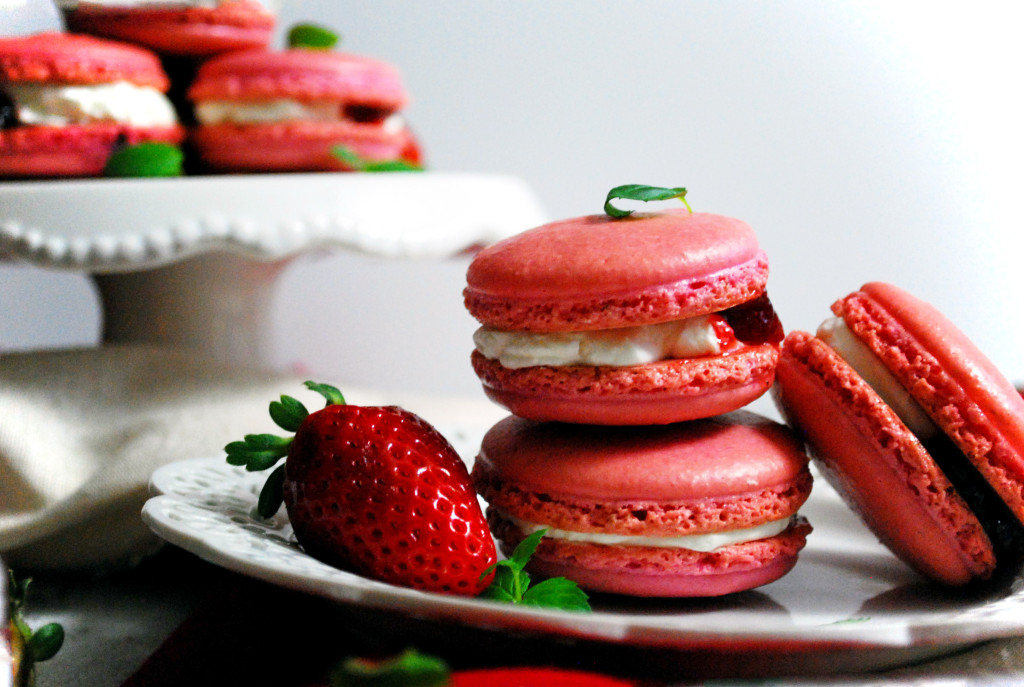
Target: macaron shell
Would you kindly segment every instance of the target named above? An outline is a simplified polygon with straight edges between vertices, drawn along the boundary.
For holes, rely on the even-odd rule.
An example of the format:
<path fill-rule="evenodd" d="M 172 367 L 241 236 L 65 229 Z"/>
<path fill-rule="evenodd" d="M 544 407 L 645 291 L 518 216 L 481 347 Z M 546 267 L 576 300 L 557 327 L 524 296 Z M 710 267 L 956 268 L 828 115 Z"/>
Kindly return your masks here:
<path fill-rule="evenodd" d="M 0 178 L 82 177 L 101 175 L 115 146 L 151 141 L 179 144 L 185 136 L 181 126 L 169 127 L 135 128 L 116 124 L 96 124 L 85 126 L 47 127 L 38 126 L 20 127 L 0 132 Z"/>
<path fill-rule="evenodd" d="M 572 331 L 668 321 L 721 310 L 751 300 L 765 291 L 769 264 L 751 228 L 740 220 L 713 214 L 670 211 L 654 214 L 638 214 L 621 220 L 602 215 L 575 218 L 538 227 L 483 249 L 468 267 L 465 306 L 476 319 L 494 328 L 539 331 Z"/>
<path fill-rule="evenodd" d="M 812 482 L 802 444 L 784 427 L 743 410 L 717 418 L 656 428 L 594 428 L 531 422 L 516 417 L 501 421 L 486 434 L 472 474 L 477 489 L 493 508 L 522 520 L 578 532 L 598 532 L 624 535 L 675 536 L 747 528 L 794 515 L 810 495 Z"/>
<path fill-rule="evenodd" d="M 791 332 L 785 340 L 772 393 L 783 417 L 806 438 L 812 456 L 826 478 L 879 538 L 898 557 L 925 576 L 948 585 L 962 585 L 974 579 L 990 577 L 996 563 L 991 544 L 979 522 L 917 439 L 870 387 L 826 343 L 804 332 Z"/>
<path fill-rule="evenodd" d="M 238 172 L 307 171 L 342 171 L 350 168 L 331 151 L 336 146 L 345 147 L 364 160 L 383 161 L 405 160 L 411 149 L 418 156 L 411 134 L 406 129 L 390 130 L 380 126 L 347 122 L 315 122 L 294 121 L 275 124 L 249 125 L 228 124 L 197 127 L 191 134 L 191 141 L 204 165 L 213 170 Z"/>
<path fill-rule="evenodd" d="M 714 421 L 689 423 L 651 430 L 626 428 L 595 431 L 516 419 L 501 422 L 487 434 L 472 472 L 476 488 L 489 505 L 507 515 L 561 529 L 631 535 L 674 536 L 752 527 L 795 515 L 810 495 L 812 481 L 803 447 L 789 431 L 776 425 L 763 425 L 763 436 Z M 751 460 L 751 456 L 762 456 L 764 460 Z"/>
<path fill-rule="evenodd" d="M 724 547 L 712 552 L 702 552 L 654 547 L 608 546 L 543 538 L 527 568 L 532 573 L 546 578 L 567 577 L 586 590 L 642 597 L 713 597 L 756 588 L 779 579 L 792 569 L 811 529 L 804 519 L 798 517 L 790 528 L 775 537 Z M 493 531 L 501 538 L 503 551 L 508 555 L 523 535 L 518 529 L 489 515 L 488 519 Z"/>
<path fill-rule="evenodd" d="M 226 54 L 204 63 L 188 92 L 189 98 L 196 103 L 207 100 L 256 100 L 286 98 L 308 101 L 337 101 L 339 105 L 349 103 L 395 111 L 407 104 L 408 97 L 397 70 L 387 63 L 362 56 L 331 50 L 297 49 L 283 50 L 250 50 Z"/>
<path fill-rule="evenodd" d="M 889 284 L 871 283 L 835 304 L 832 309 L 844 319 L 853 332 L 872 350 L 937 424 L 967 456 L 1020 521 L 1024 523 L 1024 399 L 983 353 L 951 322 L 932 306 Z"/>
<path fill-rule="evenodd" d="M 0 82 L 74 84 L 96 84 L 127 81 L 136 85 L 152 87 L 165 92 L 170 84 L 158 58 L 152 52 L 135 46 L 82 35 L 50 32 L 20 37 L 0 38 Z"/>
<path fill-rule="evenodd" d="M 509 369 L 475 351 L 471 355 L 473 368 L 483 384 L 488 397 L 517 415 L 530 419 L 608 425 L 662 424 L 709 417 L 741 408 L 765 393 L 773 382 L 778 349 L 773 343 L 744 347 L 736 352 L 718 356 L 665 360 L 647 364 L 622 367 L 544 366 Z"/>
<path fill-rule="evenodd" d="M 212 7 L 148 7 L 114 6 L 81 2 L 76 9 L 65 12 L 68 25 L 74 31 L 92 34 L 143 45 L 163 55 L 205 57 L 226 52 L 265 47 L 271 42 L 275 22 L 274 15 L 257 2 L 241 0 Z"/>

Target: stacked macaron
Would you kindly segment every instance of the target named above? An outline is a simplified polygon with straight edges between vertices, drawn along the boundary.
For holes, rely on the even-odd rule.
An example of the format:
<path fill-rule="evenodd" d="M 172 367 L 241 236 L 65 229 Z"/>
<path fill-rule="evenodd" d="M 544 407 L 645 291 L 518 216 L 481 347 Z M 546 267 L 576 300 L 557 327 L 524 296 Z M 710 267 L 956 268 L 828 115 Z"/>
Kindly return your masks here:
<path fill-rule="evenodd" d="M 0 177 L 13 178 L 40 177 L 93 176 L 101 174 L 112 153 L 120 147 L 144 142 L 181 143 L 185 132 L 165 94 L 169 81 L 156 56 L 143 48 L 93 37 L 53 32 L 22 37 L 0 38 Z"/>
<path fill-rule="evenodd" d="M 749 589 L 776 580 L 791 569 L 811 527 L 796 513 L 810 493 L 811 479 L 802 445 L 786 427 L 739 409 L 765 393 L 772 384 L 783 332 L 766 294 L 768 263 L 750 226 L 734 218 L 680 210 L 622 216 L 589 216 L 544 225 L 485 248 L 474 258 L 467 272 L 466 307 L 481 324 L 471 360 L 488 396 L 514 413 L 487 433 L 473 470 L 474 483 L 489 505 L 487 518 L 506 552 L 538 528 L 548 530 L 531 562 L 533 572 L 567 577 L 592 590 L 642 596 L 711 596 Z"/>
<path fill-rule="evenodd" d="M 832 307 L 835 317 L 824 322 L 815 335 L 795 330 L 784 341 L 773 397 L 783 415 L 803 435 L 820 470 L 885 545 L 922 575 L 950 586 L 991 577 L 998 567 L 1012 571 L 1024 556 L 1024 402 L 1020 394 L 964 334 L 934 307 L 890 284 L 874 282 L 837 301 Z"/>

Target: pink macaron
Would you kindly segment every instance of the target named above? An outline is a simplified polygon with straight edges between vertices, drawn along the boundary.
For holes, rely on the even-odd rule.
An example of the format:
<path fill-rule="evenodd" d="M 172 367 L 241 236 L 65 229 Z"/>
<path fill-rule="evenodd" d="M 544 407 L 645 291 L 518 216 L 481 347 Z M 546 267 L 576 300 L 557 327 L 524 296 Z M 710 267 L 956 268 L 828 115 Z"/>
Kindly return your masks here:
<path fill-rule="evenodd" d="M 990 577 L 998 563 L 1019 562 L 1024 549 L 1024 399 L 967 337 L 934 307 L 890 284 L 870 283 L 832 305 L 836 317 L 825 322 L 815 335 L 795 331 L 785 339 L 773 395 L 782 414 L 805 438 L 823 473 L 892 552 L 925 576 L 950 586 Z"/>
<path fill-rule="evenodd" d="M 276 21 L 274 14 L 262 4 L 253 0 L 224 0 L 214 3 L 174 2 L 149 4 L 132 2 L 91 2 L 83 0 L 78 2 L 64 2 L 66 22 L 71 30 L 137 44 L 148 48 L 162 55 L 203 58 L 231 51 L 265 47 L 271 42 Z"/>
<path fill-rule="evenodd" d="M 479 252 L 468 268 L 464 299 L 467 309 L 483 325 L 476 333 L 472 364 L 489 397 L 523 418 L 591 424 L 662 424 L 707 417 L 740 408 L 765 393 L 772 384 L 783 330 L 765 293 L 769 264 L 750 226 L 739 220 L 714 214 L 667 211 L 620 218 L 588 216 L 548 224 L 499 242 Z"/>
<path fill-rule="evenodd" d="M 192 140 L 203 162 L 212 170 L 233 172 L 353 170 L 351 160 L 337 153 L 340 147 L 360 160 L 377 162 L 400 161 L 419 162 L 418 145 L 399 111 L 409 99 L 397 70 L 389 64 L 371 58 L 325 49 L 292 48 L 280 51 L 254 50 L 223 55 L 203 64 L 188 93 L 198 122 Z"/>
<path fill-rule="evenodd" d="M 560 423 L 539 423 L 512 416 L 498 423 L 486 435 L 472 471 L 473 484 L 488 503 L 488 521 L 506 553 L 537 528 L 547 530 L 527 569 L 545 577 L 565 576 L 588 590 L 639 596 L 677 597 L 716 596 L 753 588 L 776 580 L 792 568 L 811 528 L 797 511 L 810 494 L 812 481 L 803 447 L 788 428 L 745 410 L 708 419 L 653 427 L 590 427 Z"/>
<path fill-rule="evenodd" d="M 184 137 L 184 131 L 166 94 L 169 82 L 156 55 L 139 47 L 86 36 L 53 32 L 13 38 L 0 38 L 0 177 L 16 178 L 37 177 L 93 176 L 101 174 L 112 151 L 123 145 L 152 141 L 178 144 Z"/>

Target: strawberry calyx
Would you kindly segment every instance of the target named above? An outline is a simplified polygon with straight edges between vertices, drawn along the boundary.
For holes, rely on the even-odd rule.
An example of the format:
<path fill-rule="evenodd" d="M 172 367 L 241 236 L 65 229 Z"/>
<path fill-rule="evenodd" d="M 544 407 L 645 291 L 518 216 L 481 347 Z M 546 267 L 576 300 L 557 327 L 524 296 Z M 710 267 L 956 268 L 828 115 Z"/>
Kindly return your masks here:
<path fill-rule="evenodd" d="M 224 448 L 229 465 L 243 466 L 250 472 L 267 470 L 274 467 L 283 458 L 287 456 L 296 431 L 310 413 L 302 402 L 290 396 L 282 395 L 279 400 L 270 403 L 269 412 L 272 420 L 282 429 L 293 434 L 281 437 L 270 433 L 245 435 L 242 440 L 229 443 Z M 264 518 L 270 518 L 279 510 L 283 502 L 284 469 L 281 464 L 272 472 L 261 490 L 257 505 L 257 513 Z M 304 385 L 323 396 L 327 402 L 325 406 L 346 404 L 342 391 L 330 385 L 308 381 Z"/>

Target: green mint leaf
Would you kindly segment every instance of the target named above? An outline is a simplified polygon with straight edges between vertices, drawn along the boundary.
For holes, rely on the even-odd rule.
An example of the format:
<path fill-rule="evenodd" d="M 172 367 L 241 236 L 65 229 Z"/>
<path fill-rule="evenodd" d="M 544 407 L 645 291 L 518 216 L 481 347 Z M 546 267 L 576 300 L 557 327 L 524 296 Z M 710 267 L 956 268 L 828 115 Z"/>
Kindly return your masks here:
<path fill-rule="evenodd" d="M 339 35 L 326 27 L 312 24 L 297 24 L 290 29 L 287 36 L 287 43 L 290 48 L 302 48 L 328 50 L 333 49 L 340 39 Z"/>
<path fill-rule="evenodd" d="M 283 430 L 293 432 L 297 431 L 300 424 L 309 414 L 305 406 L 298 400 L 289 396 L 282 395 L 279 401 L 274 401 L 270 403 L 269 410 L 270 415 L 273 421 Z"/>
<path fill-rule="evenodd" d="M 133 145 L 129 145 L 114 151 L 108 159 L 103 171 L 104 176 L 126 178 L 133 177 L 174 177 L 183 175 L 184 155 L 179 147 L 171 144 L 159 142 L 146 142 Z"/>
<path fill-rule="evenodd" d="M 496 586 L 492 583 L 479 594 L 476 598 L 512 604 L 516 603 L 515 599 L 508 589 L 498 586 Z"/>
<path fill-rule="evenodd" d="M 524 568 L 534 554 L 547 530 L 541 529 L 524 538 L 515 548 L 510 557 L 496 562 L 490 566 L 482 573 L 481 579 L 494 571 L 494 578 L 478 597 L 501 602 L 574 611 L 591 611 L 587 595 L 572 581 L 565 578 L 553 578 L 531 585 L 531 578 Z"/>
<path fill-rule="evenodd" d="M 64 641 L 64 629 L 59 623 L 49 623 L 33 632 L 26 645 L 26 649 L 33 662 L 42 662 L 53 658 L 60 650 Z"/>
<path fill-rule="evenodd" d="M 353 171 L 364 172 L 407 172 L 422 171 L 423 167 L 402 160 L 380 161 L 368 160 L 361 157 L 351 149 L 340 145 L 331 147 L 331 154 Z"/>
<path fill-rule="evenodd" d="M 534 554 L 541 540 L 546 533 L 548 529 L 540 529 L 523 539 L 514 549 L 511 558 L 518 566 L 521 571 Z"/>
<path fill-rule="evenodd" d="M 308 381 L 304 383 L 307 388 L 320 394 L 326 399 L 328 405 L 345 405 L 346 403 L 343 395 L 339 389 L 330 385 Z"/>
<path fill-rule="evenodd" d="M 270 475 L 264 484 L 260 492 L 257 504 L 257 513 L 263 518 L 271 518 L 277 513 L 283 503 L 284 464 L 276 468 Z"/>
<path fill-rule="evenodd" d="M 443 660 L 409 649 L 396 657 L 382 661 L 373 661 L 356 658 L 346 659 L 333 668 L 329 676 L 329 684 L 333 687 L 440 687 L 449 684 L 449 668 Z"/>
<path fill-rule="evenodd" d="M 687 189 L 682 187 L 671 188 L 650 186 L 639 184 L 628 184 L 613 188 L 608 193 L 604 206 L 604 212 L 614 218 L 623 218 L 632 214 L 633 210 L 625 210 L 615 207 L 611 201 L 619 199 L 635 200 L 644 202 L 668 200 L 679 198 L 691 213 L 692 211 L 686 199 Z"/>
<path fill-rule="evenodd" d="M 588 601 L 588 596 L 574 582 L 563 577 L 546 579 L 529 587 L 525 592 L 520 604 L 530 606 L 556 608 L 566 610 L 590 612 L 591 608 Z"/>

